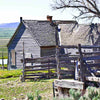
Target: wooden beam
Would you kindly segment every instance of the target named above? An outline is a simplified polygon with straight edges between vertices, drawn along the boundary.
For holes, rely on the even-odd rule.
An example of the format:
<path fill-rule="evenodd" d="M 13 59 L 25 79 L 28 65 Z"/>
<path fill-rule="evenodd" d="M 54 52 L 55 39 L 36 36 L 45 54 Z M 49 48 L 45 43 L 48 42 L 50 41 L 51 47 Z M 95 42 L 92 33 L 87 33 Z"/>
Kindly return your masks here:
<path fill-rule="evenodd" d="M 78 46 L 74 45 L 61 45 L 60 48 L 78 48 Z"/>
<path fill-rule="evenodd" d="M 25 59 L 24 46 L 24 41 L 23 43 L 23 71 L 22 82 L 26 81 L 25 80 Z"/>
<path fill-rule="evenodd" d="M 100 77 L 96 77 L 88 76 L 90 77 L 86 77 L 87 82 L 88 81 L 99 82 L 100 82 Z"/>
<path fill-rule="evenodd" d="M 83 60 L 99 60 L 100 58 L 100 56 L 93 56 L 89 57 L 83 57 Z"/>
<path fill-rule="evenodd" d="M 92 45 L 83 45 L 80 47 L 85 48 L 89 48 L 87 49 L 96 48 L 100 48 L 100 46 Z"/>
<path fill-rule="evenodd" d="M 84 88 L 84 82 L 82 82 L 74 80 L 55 80 L 54 82 L 55 86 L 64 88 L 68 88 L 79 89 L 83 90 Z"/>
<path fill-rule="evenodd" d="M 56 68 L 56 64 L 52 63 L 50 64 L 42 64 L 31 66 L 25 66 L 25 70 L 27 68 L 35 68 L 40 67 L 44 68 L 47 67 L 51 67 L 49 66 Z"/>
<path fill-rule="evenodd" d="M 79 81 L 85 82 L 85 79 L 86 67 L 84 67 L 83 61 L 83 57 L 81 49 L 81 47 L 82 49 L 81 44 L 78 44 L 78 48 L 80 56 L 79 57 L 80 65 L 79 72 L 80 70 L 79 74 L 80 73 L 79 77 Z"/>

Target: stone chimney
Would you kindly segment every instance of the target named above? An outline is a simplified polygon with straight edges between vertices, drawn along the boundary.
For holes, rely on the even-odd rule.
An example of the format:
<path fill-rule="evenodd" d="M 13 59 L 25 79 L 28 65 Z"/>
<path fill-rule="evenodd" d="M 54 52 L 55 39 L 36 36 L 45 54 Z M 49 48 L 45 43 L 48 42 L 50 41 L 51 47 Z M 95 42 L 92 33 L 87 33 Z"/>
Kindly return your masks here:
<path fill-rule="evenodd" d="M 47 15 L 47 21 L 52 22 L 52 16 Z"/>

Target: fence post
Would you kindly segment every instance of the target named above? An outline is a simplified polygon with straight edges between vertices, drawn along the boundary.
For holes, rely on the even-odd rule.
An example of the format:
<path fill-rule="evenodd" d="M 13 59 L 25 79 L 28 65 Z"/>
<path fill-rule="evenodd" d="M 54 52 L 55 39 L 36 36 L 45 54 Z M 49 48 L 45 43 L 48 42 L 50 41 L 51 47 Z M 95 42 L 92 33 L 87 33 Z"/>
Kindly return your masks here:
<path fill-rule="evenodd" d="M 58 79 L 61 79 L 60 71 L 61 71 L 59 58 L 59 48 L 60 47 L 56 46 L 56 59 L 57 71 L 57 75 Z"/>
<path fill-rule="evenodd" d="M 4 64 L 3 53 L 3 46 L 2 48 L 2 70 L 4 70 Z"/>
<path fill-rule="evenodd" d="M 22 82 L 26 81 L 25 80 L 25 59 L 24 46 L 24 41 L 23 43 L 23 71 Z"/>
<path fill-rule="evenodd" d="M 50 62 L 48 58 L 48 78 L 50 78 L 50 68 L 49 64 Z"/>
<path fill-rule="evenodd" d="M 59 49 L 59 40 L 58 29 L 58 25 L 56 23 L 55 28 L 55 34 L 56 46 L 56 56 L 55 54 L 57 68 L 57 75 L 58 79 L 61 79 L 60 70 L 62 69 L 60 69 L 59 56 L 59 52 L 60 54 Z"/>
<path fill-rule="evenodd" d="M 80 69 L 79 81 L 85 82 L 85 75 L 86 71 L 85 73 L 85 67 L 83 61 L 83 57 L 81 49 L 81 44 L 78 44 L 79 56 L 80 63 L 80 67 L 79 71 Z"/>

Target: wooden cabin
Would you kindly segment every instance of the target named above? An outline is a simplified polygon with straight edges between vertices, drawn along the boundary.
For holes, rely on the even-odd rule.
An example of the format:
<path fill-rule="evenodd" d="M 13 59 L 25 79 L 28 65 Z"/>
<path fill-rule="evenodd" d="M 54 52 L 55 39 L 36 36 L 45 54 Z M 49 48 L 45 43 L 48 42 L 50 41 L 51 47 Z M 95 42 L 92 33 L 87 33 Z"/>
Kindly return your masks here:
<path fill-rule="evenodd" d="M 23 20 L 21 16 L 20 21 L 20 23 L 14 34 L 10 40 L 7 46 L 8 48 L 8 69 L 22 69 L 23 65 L 21 62 L 21 60 L 23 57 L 23 41 L 24 43 L 24 49 L 25 57 L 28 58 L 35 58 L 44 56 L 53 55 L 55 54 L 55 50 L 56 44 L 55 33 L 56 35 L 57 30 L 55 26 L 55 21 L 52 21 L 52 16 L 47 16 L 47 20 Z M 58 22 L 65 23 L 75 23 L 75 21 L 60 21 Z M 64 53 L 63 49 L 62 51 L 61 49 L 62 53 Z"/>
<path fill-rule="evenodd" d="M 92 25 L 79 24 L 75 21 L 57 20 L 52 20 L 52 16 L 47 16 L 47 20 L 23 20 L 21 16 L 20 21 L 20 23 L 14 34 L 10 40 L 7 46 L 8 48 L 8 69 L 22 69 L 23 65 L 22 66 L 21 60 L 23 57 L 23 41 L 24 43 L 24 47 L 25 57 L 30 58 L 34 58 L 46 56 L 50 55 L 54 55 L 55 53 L 56 44 L 56 40 L 55 35 L 57 31 L 57 29 L 56 24 L 57 26 L 59 25 L 61 29 L 59 37 L 60 45 L 76 45 L 80 44 L 85 45 L 99 45 L 100 43 L 100 24 L 90 24 Z M 67 53 L 67 52 L 66 48 L 65 50 L 61 50 L 62 53 Z M 71 52 L 76 52 L 75 50 L 73 51 L 68 51 Z"/>

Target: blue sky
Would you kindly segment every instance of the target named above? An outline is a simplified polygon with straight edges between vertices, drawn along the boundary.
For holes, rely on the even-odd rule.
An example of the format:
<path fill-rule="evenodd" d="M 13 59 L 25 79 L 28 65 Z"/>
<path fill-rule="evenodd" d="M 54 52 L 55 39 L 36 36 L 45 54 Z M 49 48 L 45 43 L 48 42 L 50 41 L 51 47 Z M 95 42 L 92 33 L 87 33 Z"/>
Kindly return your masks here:
<path fill-rule="evenodd" d="M 56 19 L 61 20 L 71 20 L 72 18 L 72 12 L 69 10 L 65 11 L 67 10 L 64 11 L 60 10 L 57 11 L 56 9 L 56 11 L 52 10 L 50 4 L 52 4 L 52 0 L 0 0 L 0 23 L 18 22 L 20 17 L 23 17 L 23 19 L 31 19 L 36 20 L 34 19 L 41 20 L 46 20 L 46 16 L 49 15 L 53 16 L 54 21 L 55 19 L 58 20 Z"/>

